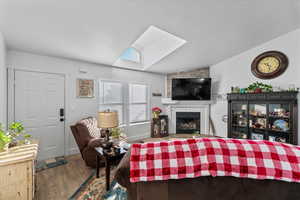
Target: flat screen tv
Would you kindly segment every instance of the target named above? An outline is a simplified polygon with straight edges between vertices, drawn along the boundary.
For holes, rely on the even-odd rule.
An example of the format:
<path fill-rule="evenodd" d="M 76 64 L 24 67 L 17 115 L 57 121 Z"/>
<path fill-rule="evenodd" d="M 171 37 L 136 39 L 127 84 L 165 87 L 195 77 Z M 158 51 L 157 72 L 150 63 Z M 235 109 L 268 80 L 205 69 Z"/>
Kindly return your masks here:
<path fill-rule="evenodd" d="M 183 78 L 181 79 L 173 79 L 172 82 L 172 100 L 210 100 L 211 98 L 211 78 Z"/>

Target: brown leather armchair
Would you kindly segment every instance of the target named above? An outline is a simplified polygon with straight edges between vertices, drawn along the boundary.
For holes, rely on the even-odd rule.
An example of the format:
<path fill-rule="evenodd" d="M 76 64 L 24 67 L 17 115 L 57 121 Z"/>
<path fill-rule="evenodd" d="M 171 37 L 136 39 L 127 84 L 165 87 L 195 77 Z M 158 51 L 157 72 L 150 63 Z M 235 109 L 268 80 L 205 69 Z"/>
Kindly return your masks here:
<path fill-rule="evenodd" d="M 82 157 L 85 162 L 87 166 L 94 168 L 96 167 L 96 153 L 94 149 L 96 147 L 102 146 L 101 145 L 104 140 L 103 138 L 95 138 L 91 136 L 88 129 L 84 124 L 78 123 L 70 127 L 72 131 L 74 137 L 81 153 Z M 101 159 L 100 167 L 101 165 L 103 166 L 104 165 L 104 161 L 105 160 Z"/>

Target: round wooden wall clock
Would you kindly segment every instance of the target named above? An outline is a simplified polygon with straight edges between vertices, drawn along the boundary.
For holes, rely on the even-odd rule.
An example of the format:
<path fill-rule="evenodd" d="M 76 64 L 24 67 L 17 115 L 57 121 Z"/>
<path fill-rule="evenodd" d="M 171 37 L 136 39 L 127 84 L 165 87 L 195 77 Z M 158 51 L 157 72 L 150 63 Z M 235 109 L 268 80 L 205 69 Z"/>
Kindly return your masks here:
<path fill-rule="evenodd" d="M 252 63 L 251 68 L 252 73 L 257 77 L 263 79 L 271 79 L 279 76 L 284 73 L 288 66 L 288 59 L 286 55 L 281 52 L 277 51 L 269 51 L 261 54 L 256 57 Z"/>

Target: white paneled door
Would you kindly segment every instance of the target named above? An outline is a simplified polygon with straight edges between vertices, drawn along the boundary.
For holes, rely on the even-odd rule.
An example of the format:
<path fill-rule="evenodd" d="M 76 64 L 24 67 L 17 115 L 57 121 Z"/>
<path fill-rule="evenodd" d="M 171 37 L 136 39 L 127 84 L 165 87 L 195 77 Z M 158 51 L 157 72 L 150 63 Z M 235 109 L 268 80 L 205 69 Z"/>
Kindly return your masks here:
<path fill-rule="evenodd" d="M 15 75 L 15 121 L 22 122 L 24 125 L 28 133 L 40 141 L 38 159 L 42 160 L 64 155 L 64 129 L 65 125 L 64 118 L 64 104 L 65 100 L 64 97 L 65 79 L 63 75 L 45 73 L 22 71 L 16 70 Z"/>

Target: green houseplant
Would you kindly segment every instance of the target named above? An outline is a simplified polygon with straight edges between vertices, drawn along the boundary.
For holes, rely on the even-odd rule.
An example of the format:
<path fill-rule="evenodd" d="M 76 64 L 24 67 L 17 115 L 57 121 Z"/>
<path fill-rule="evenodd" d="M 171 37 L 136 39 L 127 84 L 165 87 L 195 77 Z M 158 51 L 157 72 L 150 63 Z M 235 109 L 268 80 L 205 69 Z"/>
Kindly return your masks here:
<path fill-rule="evenodd" d="M 18 143 L 22 144 L 26 144 L 29 143 L 29 138 L 31 138 L 31 135 L 27 134 L 25 131 L 23 124 L 19 122 L 14 122 L 10 124 L 8 128 L 9 135 L 10 135 L 12 140 L 10 144 L 10 148 L 11 147 L 18 145 Z"/>
<path fill-rule="evenodd" d="M 22 123 L 18 122 L 13 122 L 8 126 L 8 130 L 5 130 L 3 125 L 0 122 L 0 151 L 2 151 L 8 148 L 16 146 L 20 144 L 29 144 L 30 142 L 31 135 L 26 133 L 24 127 Z"/>
<path fill-rule="evenodd" d="M 11 136 L 9 136 L 9 135 L 4 129 L 3 125 L 0 122 L 0 151 L 2 151 L 6 149 L 11 141 Z"/>
<path fill-rule="evenodd" d="M 273 91 L 273 87 L 271 85 L 262 83 L 260 82 L 257 82 L 250 84 L 246 89 L 248 93 L 256 93 L 267 92 L 271 92 Z"/>
<path fill-rule="evenodd" d="M 117 128 L 112 128 L 111 131 L 111 137 L 114 139 L 119 139 L 123 137 L 127 137 L 126 136 L 124 132 L 124 129 L 119 127 L 115 127 Z"/>

